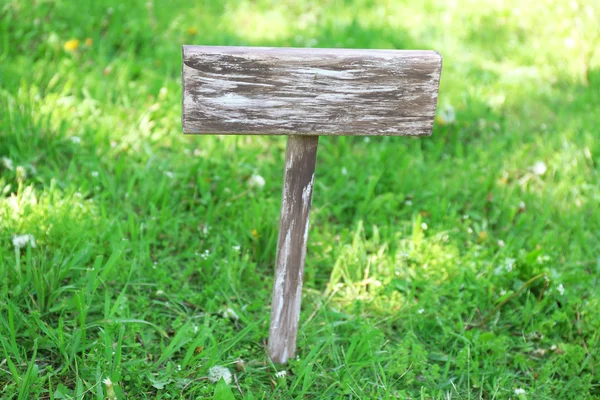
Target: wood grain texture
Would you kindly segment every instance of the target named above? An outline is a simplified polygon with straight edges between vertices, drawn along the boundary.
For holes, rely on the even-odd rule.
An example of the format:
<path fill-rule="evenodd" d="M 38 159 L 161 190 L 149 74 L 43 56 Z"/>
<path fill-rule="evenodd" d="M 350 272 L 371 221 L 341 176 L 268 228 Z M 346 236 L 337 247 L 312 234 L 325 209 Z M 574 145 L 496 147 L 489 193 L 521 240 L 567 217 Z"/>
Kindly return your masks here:
<path fill-rule="evenodd" d="M 399 135 L 422 136 L 431 134 L 436 106 L 442 59 L 436 51 L 273 48 L 241 47 L 183 46 L 183 109 L 182 120 L 184 133 L 220 134 L 319 135 Z"/>
<path fill-rule="evenodd" d="M 303 275 L 309 224 L 309 219 L 312 197 L 318 140 L 318 136 L 289 136 L 287 142 L 280 225 L 278 240 L 269 340 L 268 346 L 272 360 L 277 363 L 286 363 L 295 353 L 302 292 Z"/>

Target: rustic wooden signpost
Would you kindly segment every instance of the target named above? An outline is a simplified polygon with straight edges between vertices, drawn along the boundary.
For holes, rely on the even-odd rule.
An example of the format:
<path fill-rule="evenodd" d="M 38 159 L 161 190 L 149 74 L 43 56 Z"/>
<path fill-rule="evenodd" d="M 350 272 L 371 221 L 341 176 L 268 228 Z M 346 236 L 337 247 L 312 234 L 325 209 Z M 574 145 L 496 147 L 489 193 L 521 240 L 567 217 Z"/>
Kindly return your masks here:
<path fill-rule="evenodd" d="M 442 58 L 434 51 L 275 48 L 244 47 L 183 46 L 183 99 L 182 120 L 184 133 L 201 134 L 258 135 L 287 135 L 284 178 L 269 340 L 269 353 L 275 363 L 286 363 L 295 353 L 301 298 L 301 294 L 318 139 L 319 135 L 364 135 L 427 136 L 431 134 L 435 113 Z"/>

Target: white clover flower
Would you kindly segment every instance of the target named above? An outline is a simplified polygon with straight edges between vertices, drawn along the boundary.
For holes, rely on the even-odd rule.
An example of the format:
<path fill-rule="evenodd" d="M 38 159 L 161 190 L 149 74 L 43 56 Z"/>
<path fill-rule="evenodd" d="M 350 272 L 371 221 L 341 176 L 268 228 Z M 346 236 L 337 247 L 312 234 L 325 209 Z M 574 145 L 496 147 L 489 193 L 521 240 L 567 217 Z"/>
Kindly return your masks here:
<path fill-rule="evenodd" d="M 542 161 L 538 161 L 533 165 L 531 169 L 534 174 L 540 176 L 545 174 L 547 170 L 547 168 L 546 164 Z"/>
<path fill-rule="evenodd" d="M 173 179 L 174 177 L 174 176 L 173 172 L 169 171 L 165 171 L 164 173 L 166 177 L 167 176 L 169 179 Z"/>
<path fill-rule="evenodd" d="M 248 180 L 248 185 L 253 188 L 262 188 L 264 187 L 266 182 L 264 178 L 261 176 L 256 174 L 251 176 Z"/>
<path fill-rule="evenodd" d="M 227 318 L 235 321 L 239 320 L 239 317 L 235 311 L 231 308 L 228 308 L 222 312 L 221 315 L 223 318 Z"/>
<path fill-rule="evenodd" d="M 505 247 L 505 242 L 502 240 L 498 240 L 497 244 L 498 244 L 499 247 Z"/>
<path fill-rule="evenodd" d="M 92 171 L 91 174 L 92 177 L 97 177 L 99 176 L 99 172 L 97 171 Z"/>
<path fill-rule="evenodd" d="M 12 160 L 6 157 L 2 157 L 1 159 L 3 167 L 5 168 L 12 171 L 14 169 L 14 165 Z"/>
<path fill-rule="evenodd" d="M 81 138 L 77 136 L 72 136 L 71 139 L 72 142 L 76 144 L 80 144 L 81 142 Z"/>
<path fill-rule="evenodd" d="M 236 245 L 232 246 L 232 248 L 235 252 L 239 252 L 241 248 L 241 246 L 239 245 Z"/>
<path fill-rule="evenodd" d="M 282 370 L 275 373 L 275 377 L 279 379 L 281 379 L 285 378 L 287 374 L 286 370 Z"/>
<path fill-rule="evenodd" d="M 522 388 L 516 388 L 518 389 L 514 389 L 514 394 L 518 396 L 521 395 L 525 395 L 526 393 L 526 391 Z"/>
<path fill-rule="evenodd" d="M 33 235 L 29 234 L 26 234 L 22 235 L 14 235 L 13 238 L 13 244 L 16 249 L 19 249 L 28 245 L 29 245 L 33 248 L 37 247 L 36 246 L 35 239 Z"/>
<path fill-rule="evenodd" d="M 558 288 L 557 286 L 557 291 L 562 295 L 564 295 L 565 291 L 563 284 L 559 284 Z"/>
<path fill-rule="evenodd" d="M 114 385 L 110 378 L 108 377 L 102 381 L 105 385 L 106 386 L 107 398 L 110 400 L 116 400 L 117 398 L 116 394 L 114 390 Z"/>
<path fill-rule="evenodd" d="M 422 224 L 421 222 L 421 229 L 423 230 L 427 230 L 428 228 L 428 227 L 427 223 L 423 222 Z"/>
<path fill-rule="evenodd" d="M 211 382 L 216 383 L 222 378 L 225 382 L 225 383 L 230 384 L 232 380 L 232 375 L 228 368 L 221 366 L 214 366 L 209 369 L 208 378 Z"/>
<path fill-rule="evenodd" d="M 342 167 L 341 171 L 342 175 L 347 175 L 348 173 L 347 169 L 344 167 Z"/>
<path fill-rule="evenodd" d="M 452 106 L 451 105 L 447 105 L 444 109 L 440 111 L 437 118 L 437 122 L 441 124 L 442 125 L 453 124 L 456 120 L 455 116 L 455 112 Z"/>

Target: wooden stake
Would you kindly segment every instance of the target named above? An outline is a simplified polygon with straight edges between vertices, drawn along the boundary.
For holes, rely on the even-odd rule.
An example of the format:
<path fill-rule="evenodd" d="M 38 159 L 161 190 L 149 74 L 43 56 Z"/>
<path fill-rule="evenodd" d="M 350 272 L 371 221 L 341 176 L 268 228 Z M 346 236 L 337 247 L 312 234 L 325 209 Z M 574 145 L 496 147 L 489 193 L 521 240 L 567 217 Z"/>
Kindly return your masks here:
<path fill-rule="evenodd" d="M 315 166 L 318 142 L 318 136 L 288 136 L 287 143 L 280 225 L 276 261 L 269 341 L 269 353 L 274 363 L 285 363 L 295 355 L 302 291 L 303 275 L 309 224 L 309 218 L 313 188 Z"/>

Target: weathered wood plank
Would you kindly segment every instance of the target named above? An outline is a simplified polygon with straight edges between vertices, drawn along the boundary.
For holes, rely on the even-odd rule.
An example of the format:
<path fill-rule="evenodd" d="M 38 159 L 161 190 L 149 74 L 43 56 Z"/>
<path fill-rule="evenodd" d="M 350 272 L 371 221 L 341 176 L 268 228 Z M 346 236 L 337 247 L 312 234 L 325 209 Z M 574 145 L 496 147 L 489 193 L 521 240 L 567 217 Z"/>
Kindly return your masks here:
<path fill-rule="evenodd" d="M 401 135 L 422 136 L 431 134 L 435 112 L 442 58 L 434 51 L 275 48 L 243 47 L 183 46 L 183 129 L 185 133 L 223 134 L 318 135 Z"/>
<path fill-rule="evenodd" d="M 318 140 L 318 136 L 288 136 L 280 223 L 275 271 L 275 277 L 269 339 L 269 350 L 272 360 L 277 363 L 286 363 L 295 353 L 302 292 L 303 275 L 309 224 L 309 217 L 311 205 Z"/>

